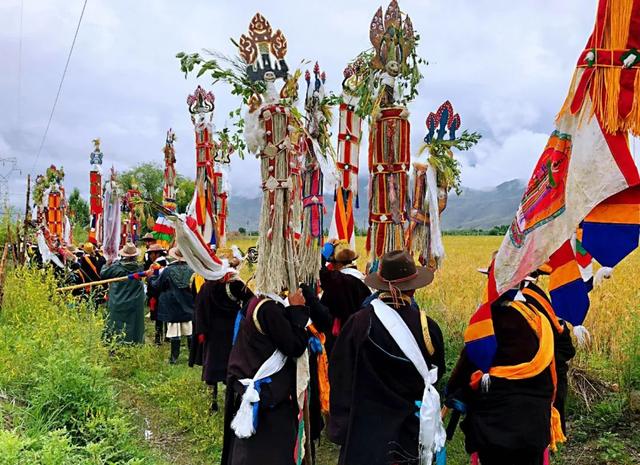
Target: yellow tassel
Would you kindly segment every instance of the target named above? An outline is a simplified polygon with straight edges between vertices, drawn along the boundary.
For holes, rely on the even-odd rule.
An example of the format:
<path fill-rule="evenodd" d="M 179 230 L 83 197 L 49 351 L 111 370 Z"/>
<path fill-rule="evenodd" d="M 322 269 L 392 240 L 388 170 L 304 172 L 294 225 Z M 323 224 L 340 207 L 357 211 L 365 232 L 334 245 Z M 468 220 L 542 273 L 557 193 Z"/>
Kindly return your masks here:
<path fill-rule="evenodd" d="M 620 80 L 622 69 L 620 68 L 607 68 L 602 70 L 604 78 L 606 91 L 606 103 L 604 111 L 602 115 L 603 124 L 608 132 L 613 133 L 618 131 L 622 122 L 619 119 Z"/>
<path fill-rule="evenodd" d="M 562 430 L 560 414 L 556 408 L 552 406 L 551 411 L 551 439 L 550 448 L 553 452 L 557 452 L 557 444 L 566 442 L 566 437 Z"/>
<path fill-rule="evenodd" d="M 640 111 L 638 102 L 640 89 L 639 79 L 636 75 L 633 109 L 626 119 L 621 118 L 619 114 L 620 80 L 622 68 L 618 66 L 610 67 L 598 66 L 597 62 L 590 86 L 591 91 L 592 107 L 589 115 L 584 114 L 584 106 L 576 116 L 580 122 L 585 117 L 590 118 L 598 114 L 606 131 L 612 133 L 621 130 L 630 130 L 636 135 L 640 130 Z M 595 31 L 596 36 L 602 35 L 603 39 L 600 50 L 617 50 L 626 49 L 629 36 L 632 10 L 634 0 L 610 0 L 606 14 L 604 25 L 604 31 Z M 567 97 L 559 113 L 558 118 L 570 113 L 570 108 L 579 81 L 576 77 L 582 73 L 576 72 L 573 77 Z"/>
<path fill-rule="evenodd" d="M 633 103 L 632 108 L 627 118 L 626 125 L 626 129 L 630 131 L 634 136 L 639 137 L 640 135 L 640 71 L 637 70 L 634 83 L 634 99 Z"/>
<path fill-rule="evenodd" d="M 578 82 L 577 76 L 582 73 L 576 70 L 573 75 L 569 88 L 567 96 L 556 118 L 556 122 L 562 117 L 570 113 L 570 108 L 575 95 L 576 89 Z"/>

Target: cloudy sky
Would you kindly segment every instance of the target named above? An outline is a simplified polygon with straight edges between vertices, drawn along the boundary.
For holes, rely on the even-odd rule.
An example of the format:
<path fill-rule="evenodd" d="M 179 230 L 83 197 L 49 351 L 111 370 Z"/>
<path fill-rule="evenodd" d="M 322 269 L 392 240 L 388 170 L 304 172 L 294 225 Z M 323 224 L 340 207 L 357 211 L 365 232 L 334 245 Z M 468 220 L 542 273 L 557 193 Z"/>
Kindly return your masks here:
<path fill-rule="evenodd" d="M 106 166 L 124 170 L 144 161 L 161 161 L 166 130 L 171 126 L 177 134 L 178 171 L 191 177 L 195 170 L 193 132 L 185 100 L 198 84 L 211 88 L 209 79 L 184 78 L 174 54 L 180 51 L 195 52 L 207 48 L 233 55 L 234 49 L 228 38 L 244 33 L 253 14 L 260 10 L 288 38 L 290 67 L 304 59 L 318 61 L 327 74 L 327 89 L 339 92 L 343 66 L 360 51 L 369 47 L 368 26 L 381 0 L 325 0 L 318 2 L 235 0 L 89 0 L 54 119 L 41 154 L 36 157 L 84 0 L 1 0 L 0 5 L 0 157 L 16 157 L 23 176 L 13 176 L 10 185 L 12 203 L 24 203 L 24 175 L 41 173 L 51 163 L 63 165 L 67 174 L 66 186 L 88 191 L 89 156 L 92 138 L 101 137 Z M 576 60 L 592 28 L 596 0 L 400 0 L 401 9 L 408 13 L 421 36 L 420 53 L 428 62 L 418 98 L 411 105 L 412 145 L 415 149 L 424 135 L 424 119 L 448 98 L 462 117 L 462 128 L 482 132 L 483 140 L 473 151 L 459 155 L 463 165 L 463 184 L 472 187 L 490 187 L 511 179 L 528 177 L 553 127 L 553 118 L 564 98 Z M 258 193 L 259 173 L 255 159 L 233 160 L 231 181 L 234 195 L 253 196 Z M 216 96 L 216 126 L 223 127 L 227 112 L 239 104 L 220 83 L 212 89 Z M 0 176 L 6 175 L 6 167 L 0 166 Z"/>

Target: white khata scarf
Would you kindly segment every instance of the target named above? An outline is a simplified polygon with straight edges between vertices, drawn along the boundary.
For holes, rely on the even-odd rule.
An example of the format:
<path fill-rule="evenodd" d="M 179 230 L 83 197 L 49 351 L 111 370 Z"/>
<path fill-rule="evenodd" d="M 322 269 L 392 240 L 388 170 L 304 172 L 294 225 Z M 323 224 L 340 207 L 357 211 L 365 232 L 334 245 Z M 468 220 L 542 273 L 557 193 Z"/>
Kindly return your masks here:
<path fill-rule="evenodd" d="M 425 386 L 419 414 L 420 429 L 419 434 L 420 465 L 430 465 L 435 454 L 444 447 L 446 439 L 446 432 L 440 414 L 440 397 L 433 385 L 437 380 L 437 367 L 430 369 L 429 368 L 415 339 L 409 328 L 397 312 L 379 299 L 375 299 L 371 303 L 377 316 L 405 355 L 413 364 L 423 378 Z"/>

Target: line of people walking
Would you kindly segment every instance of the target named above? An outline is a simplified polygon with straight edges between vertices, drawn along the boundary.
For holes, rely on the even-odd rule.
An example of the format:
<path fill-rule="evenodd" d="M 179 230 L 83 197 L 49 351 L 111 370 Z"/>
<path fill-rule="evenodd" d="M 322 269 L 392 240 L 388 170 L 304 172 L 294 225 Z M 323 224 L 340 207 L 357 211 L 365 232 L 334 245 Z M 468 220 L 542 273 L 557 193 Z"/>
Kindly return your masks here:
<path fill-rule="evenodd" d="M 459 415 L 468 453 L 481 465 L 543 465 L 550 450 L 565 437 L 564 404 L 567 393 L 567 363 L 575 353 L 567 326 L 556 318 L 549 298 L 535 280 L 546 271 L 541 269 L 492 305 L 491 316 L 497 349 L 490 371 L 481 374 L 464 348 L 446 384 L 445 338 L 440 327 L 418 303 L 414 293 L 434 281 L 433 271 L 415 264 L 413 258 L 402 250 L 383 255 L 378 270 L 365 276 L 354 266 L 358 254 L 342 241 L 325 245 L 319 283 L 302 283 L 299 288 L 276 293 L 254 292 L 237 276 L 238 259 L 223 260 L 222 279 L 208 282 L 192 272 L 178 247 L 166 251 L 158 245 L 148 245 L 144 269 L 137 261 L 139 250 L 129 243 L 120 252 L 121 260 L 102 267 L 102 279 L 144 272 L 147 278 L 147 299 L 156 327 L 156 343 L 170 339 L 170 364 L 178 361 L 183 338 L 189 349 L 189 366 L 202 366 L 202 380 L 212 387 L 211 412 L 219 410 L 219 383 L 225 384 L 223 465 L 273 465 L 314 464 L 317 442 L 325 430 L 327 438 L 340 447 L 339 465 L 381 465 L 443 463 L 447 437 L 451 438 Z M 141 280 L 128 280 L 109 285 L 107 329 L 110 334 L 121 333 L 125 342 L 143 342 L 144 285 Z M 444 412 L 452 412 L 447 430 L 443 422 Z"/>

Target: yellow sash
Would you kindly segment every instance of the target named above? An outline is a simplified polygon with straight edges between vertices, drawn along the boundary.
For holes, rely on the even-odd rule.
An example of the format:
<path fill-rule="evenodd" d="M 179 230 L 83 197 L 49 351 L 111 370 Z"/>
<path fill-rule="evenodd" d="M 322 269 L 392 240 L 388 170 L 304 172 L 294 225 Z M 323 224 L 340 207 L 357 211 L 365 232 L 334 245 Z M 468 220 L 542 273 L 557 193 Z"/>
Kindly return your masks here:
<path fill-rule="evenodd" d="M 511 366 L 502 366 L 492 367 L 489 371 L 490 376 L 512 380 L 528 379 L 538 375 L 548 367 L 550 367 L 551 375 L 554 388 L 551 403 L 551 438 L 550 447 L 552 451 L 557 451 L 557 443 L 565 442 L 566 438 L 562 431 L 559 411 L 552 405 L 555 400 L 557 385 L 557 376 L 555 368 L 554 345 L 554 339 L 551 324 L 540 312 L 524 303 L 515 301 L 510 303 L 510 307 L 516 310 L 523 316 L 538 338 L 539 342 L 539 350 L 531 361 Z M 482 372 L 478 371 L 472 375 L 472 386 L 477 386 L 482 376 Z M 551 314 L 555 317 L 555 313 Z"/>

